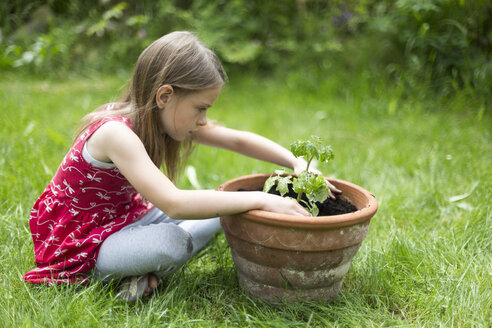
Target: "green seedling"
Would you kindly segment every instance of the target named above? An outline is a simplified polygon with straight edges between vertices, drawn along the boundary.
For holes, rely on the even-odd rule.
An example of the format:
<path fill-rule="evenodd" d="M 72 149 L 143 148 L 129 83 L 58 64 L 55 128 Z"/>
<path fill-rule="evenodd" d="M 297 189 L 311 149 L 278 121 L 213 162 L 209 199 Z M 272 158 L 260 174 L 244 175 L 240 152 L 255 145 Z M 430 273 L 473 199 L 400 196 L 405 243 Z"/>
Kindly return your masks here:
<path fill-rule="evenodd" d="M 288 185 L 293 184 L 293 190 L 298 194 L 297 201 L 308 209 L 312 216 L 317 216 L 320 212 L 315 202 L 324 202 L 327 198 L 329 194 L 329 188 L 323 177 L 319 174 L 313 172 L 309 172 L 309 168 L 313 160 L 317 160 L 320 162 L 329 162 L 335 157 L 331 147 L 323 144 L 320 138 L 316 136 L 312 136 L 309 140 L 298 140 L 290 145 L 291 152 L 297 157 L 303 157 L 307 163 L 306 168 L 296 177 L 289 175 L 283 170 L 277 170 L 271 177 L 266 180 L 263 190 L 267 192 L 275 185 L 277 190 L 283 197 L 288 191 Z M 301 197 L 305 194 L 308 201 L 306 202 Z"/>
<path fill-rule="evenodd" d="M 291 177 L 290 175 L 286 175 L 286 171 L 281 169 L 282 170 L 275 170 L 275 175 L 270 176 L 265 182 L 263 189 L 264 192 L 268 192 L 275 184 L 276 186 L 276 190 L 279 191 L 280 195 L 283 196 L 288 193 L 289 189 L 287 185 L 292 184 Z"/>

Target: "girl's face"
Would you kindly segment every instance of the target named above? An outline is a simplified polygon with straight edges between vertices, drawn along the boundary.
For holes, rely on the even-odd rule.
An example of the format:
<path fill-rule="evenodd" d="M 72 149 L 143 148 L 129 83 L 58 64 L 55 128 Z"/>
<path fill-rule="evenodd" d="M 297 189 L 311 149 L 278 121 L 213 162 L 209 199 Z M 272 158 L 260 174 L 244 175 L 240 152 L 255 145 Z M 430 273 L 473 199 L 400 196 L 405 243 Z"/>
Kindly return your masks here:
<path fill-rule="evenodd" d="M 169 95 L 163 107 L 160 112 L 160 117 L 162 132 L 167 134 L 176 141 L 182 141 L 187 138 L 192 136 L 192 133 L 196 131 L 199 127 L 207 124 L 206 114 L 208 109 L 214 104 L 220 93 L 221 89 L 220 87 L 217 88 L 207 89 L 200 91 L 194 92 L 184 96 L 177 96 L 173 93 Z"/>

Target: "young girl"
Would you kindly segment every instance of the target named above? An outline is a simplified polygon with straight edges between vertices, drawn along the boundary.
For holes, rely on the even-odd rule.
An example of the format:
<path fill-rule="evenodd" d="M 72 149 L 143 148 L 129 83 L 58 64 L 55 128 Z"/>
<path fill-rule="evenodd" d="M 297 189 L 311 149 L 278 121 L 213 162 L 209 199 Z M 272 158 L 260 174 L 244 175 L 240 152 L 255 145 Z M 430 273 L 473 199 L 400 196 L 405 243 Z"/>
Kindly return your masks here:
<path fill-rule="evenodd" d="M 149 294 L 159 281 L 178 270 L 221 229 L 218 217 L 255 209 L 298 215 L 309 215 L 296 201 L 260 192 L 222 192 L 207 190 L 180 190 L 173 184 L 178 170 L 192 142 L 223 148 L 298 170 L 305 166 L 305 162 L 275 143 L 256 134 L 234 130 L 208 123 L 206 115 L 216 100 L 226 79 L 223 68 L 215 54 L 189 32 L 174 32 L 160 38 L 145 49 L 138 59 L 128 91 L 121 102 L 104 105 L 83 119 L 80 131 L 72 147 L 60 165 L 56 174 L 33 207 L 29 223 L 34 244 L 36 268 L 25 275 L 25 281 L 36 283 L 88 282 L 90 276 L 103 280 L 122 279 L 120 297 L 132 301 Z M 167 176 L 159 169 L 163 163 Z"/>

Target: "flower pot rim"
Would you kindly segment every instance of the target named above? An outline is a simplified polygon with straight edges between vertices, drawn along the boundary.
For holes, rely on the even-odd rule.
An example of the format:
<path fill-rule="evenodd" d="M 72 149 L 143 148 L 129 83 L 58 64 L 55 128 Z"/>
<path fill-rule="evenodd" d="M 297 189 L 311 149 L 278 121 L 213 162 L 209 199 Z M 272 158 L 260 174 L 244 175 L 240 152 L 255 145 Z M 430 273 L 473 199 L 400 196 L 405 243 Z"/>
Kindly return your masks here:
<path fill-rule="evenodd" d="M 378 208 L 378 204 L 374 195 L 365 189 L 355 184 L 339 179 L 325 177 L 326 180 L 335 185 L 340 189 L 344 187 L 352 189 L 362 197 L 366 199 L 366 206 L 354 212 L 338 215 L 312 217 L 298 216 L 282 214 L 260 210 L 251 210 L 236 216 L 245 219 L 271 225 L 313 229 L 324 228 L 334 228 L 354 225 L 372 219 Z M 259 179 L 263 178 L 266 180 L 272 174 L 263 174 L 261 173 L 242 176 L 228 181 L 224 183 L 217 188 L 218 191 L 224 191 L 230 185 L 251 179 Z"/>

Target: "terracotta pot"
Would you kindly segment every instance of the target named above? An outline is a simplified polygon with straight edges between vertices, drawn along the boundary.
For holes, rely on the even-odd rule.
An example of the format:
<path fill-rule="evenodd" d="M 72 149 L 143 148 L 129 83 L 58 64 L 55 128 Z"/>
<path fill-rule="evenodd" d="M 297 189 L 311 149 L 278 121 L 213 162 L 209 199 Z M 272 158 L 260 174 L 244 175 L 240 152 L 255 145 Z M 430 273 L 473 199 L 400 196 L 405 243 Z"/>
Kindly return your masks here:
<path fill-rule="evenodd" d="M 270 303 L 281 301 L 293 302 L 299 299 L 318 300 L 328 301 L 337 296 L 344 278 L 350 267 L 354 256 L 368 232 L 370 220 L 377 210 L 377 202 L 374 196 L 364 189 L 354 184 L 336 179 L 327 179 L 342 191 L 342 199 L 350 202 L 357 208 L 356 212 L 341 215 L 314 217 L 292 216 L 257 210 L 249 211 L 241 214 L 221 217 L 221 224 L 230 247 L 233 260 L 237 268 L 238 279 L 241 286 L 247 293 L 254 297 Z M 223 184 L 217 189 L 223 191 L 258 190 L 271 174 L 257 174 L 240 177 Z"/>

